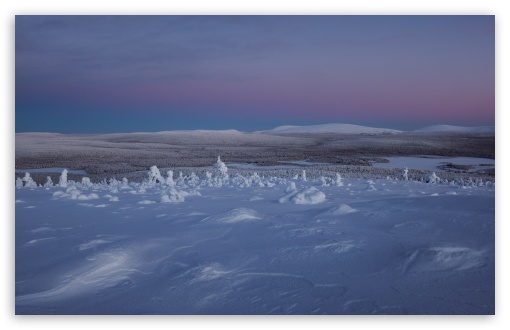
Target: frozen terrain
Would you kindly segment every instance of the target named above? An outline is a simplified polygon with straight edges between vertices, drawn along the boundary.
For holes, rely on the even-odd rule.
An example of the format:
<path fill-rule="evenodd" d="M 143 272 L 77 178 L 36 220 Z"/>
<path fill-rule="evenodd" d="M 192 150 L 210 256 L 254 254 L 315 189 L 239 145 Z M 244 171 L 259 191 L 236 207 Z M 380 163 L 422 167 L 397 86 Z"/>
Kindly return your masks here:
<path fill-rule="evenodd" d="M 364 126 L 348 124 L 323 124 L 321 125 L 295 126 L 288 125 L 280 126 L 268 131 L 270 133 L 278 133 L 282 134 L 287 133 L 330 133 L 353 134 L 395 134 L 402 133 L 402 131 L 392 129 L 380 128 L 375 128 Z"/>
<path fill-rule="evenodd" d="M 16 133 L 15 165 L 17 171 L 30 170 L 34 179 L 39 183 L 44 183 L 47 176 L 51 176 L 54 181 L 58 180 L 58 173 L 49 170 L 45 173 L 32 170 L 68 168 L 70 179 L 79 181 L 84 175 L 97 182 L 114 177 L 119 180 L 124 177 L 134 181 L 142 181 L 148 167 L 155 165 L 162 169 L 182 170 L 187 176 L 192 171 L 203 176 L 207 168 L 221 155 L 238 170 L 254 168 L 258 171 L 276 169 L 306 167 L 311 176 L 332 175 L 339 171 L 347 178 L 383 178 L 396 175 L 387 167 L 376 165 L 388 162 L 389 157 L 414 157 L 424 155 L 454 158 L 462 157 L 495 158 L 495 133 L 403 132 L 396 134 L 378 134 L 366 133 L 377 129 L 344 124 L 299 127 L 307 133 L 289 132 L 295 129 L 281 129 L 277 132 L 242 132 L 234 130 L 212 131 L 170 131 L 154 133 L 130 133 L 81 135 L 41 133 Z M 494 179 L 495 172 L 489 168 L 484 168 L 476 174 L 485 180 Z M 410 169 L 409 175 L 417 179 L 425 174 L 416 172 L 410 166 L 403 164 Z M 345 133 L 324 133 L 325 128 L 335 128 Z M 469 173 L 455 173 L 468 179 L 474 170 Z M 274 176 L 278 173 L 267 173 Z"/>
<path fill-rule="evenodd" d="M 420 132 L 435 133 L 439 132 L 446 133 L 495 133 L 495 126 L 486 126 L 466 127 L 462 126 L 444 125 L 431 125 L 414 131 L 416 132 Z"/>
<path fill-rule="evenodd" d="M 84 179 L 74 182 L 64 172 L 59 179 L 39 187 L 27 174 L 16 182 L 16 314 L 495 314 L 495 266 L 494 261 L 495 183 L 480 177 L 467 180 L 446 180 L 441 173 L 429 173 L 419 180 L 408 179 L 408 169 L 401 169 L 399 175 L 382 179 L 343 178 L 340 174 L 311 178 L 305 170 L 289 177 L 284 169 L 276 176 L 259 175 L 249 167 L 245 175 L 235 174 L 219 160 L 202 175 L 163 171 L 155 167 L 144 170 L 144 181 L 106 180 L 101 183 Z"/>

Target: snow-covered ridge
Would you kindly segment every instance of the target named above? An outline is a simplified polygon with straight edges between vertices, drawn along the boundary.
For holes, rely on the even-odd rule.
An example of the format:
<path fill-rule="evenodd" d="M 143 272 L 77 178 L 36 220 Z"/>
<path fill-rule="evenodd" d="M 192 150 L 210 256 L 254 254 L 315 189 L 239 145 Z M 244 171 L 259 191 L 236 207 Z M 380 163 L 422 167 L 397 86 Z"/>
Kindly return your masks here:
<path fill-rule="evenodd" d="M 462 126 L 444 125 L 430 125 L 432 126 L 427 126 L 420 129 L 415 130 L 414 132 L 435 132 L 456 133 L 495 133 L 495 126 L 489 126 L 467 127 Z"/>
<path fill-rule="evenodd" d="M 272 133 L 330 133 L 353 134 L 398 134 L 403 132 L 398 130 L 383 128 L 375 128 L 371 127 L 348 124 L 322 124 L 320 125 L 296 126 L 287 125 L 281 126 L 265 132 Z"/>
<path fill-rule="evenodd" d="M 243 134 L 243 132 L 234 129 L 220 130 L 206 130 L 198 129 L 196 130 L 176 130 L 164 131 L 156 132 L 156 134 L 163 134 L 176 133 L 197 134 Z M 142 133 L 143 135 L 143 132 L 139 132 Z"/>

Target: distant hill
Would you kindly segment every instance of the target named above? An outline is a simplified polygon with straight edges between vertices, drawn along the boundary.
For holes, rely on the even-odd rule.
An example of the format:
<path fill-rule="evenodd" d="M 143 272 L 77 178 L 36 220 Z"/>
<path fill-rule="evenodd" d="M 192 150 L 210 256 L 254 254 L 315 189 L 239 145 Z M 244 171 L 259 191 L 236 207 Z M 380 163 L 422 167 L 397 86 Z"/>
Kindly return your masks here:
<path fill-rule="evenodd" d="M 324 124 L 320 125 L 296 126 L 284 125 L 275 128 L 264 132 L 271 133 L 285 134 L 288 133 L 330 133 L 353 134 L 398 134 L 403 132 L 401 131 L 392 129 L 380 128 L 376 128 L 356 125 L 346 124 Z"/>
<path fill-rule="evenodd" d="M 427 126 L 420 129 L 415 130 L 414 132 L 434 132 L 457 133 L 495 133 L 495 126 L 489 126 L 467 127 L 460 126 L 444 125 L 430 125 L 432 126 Z"/>

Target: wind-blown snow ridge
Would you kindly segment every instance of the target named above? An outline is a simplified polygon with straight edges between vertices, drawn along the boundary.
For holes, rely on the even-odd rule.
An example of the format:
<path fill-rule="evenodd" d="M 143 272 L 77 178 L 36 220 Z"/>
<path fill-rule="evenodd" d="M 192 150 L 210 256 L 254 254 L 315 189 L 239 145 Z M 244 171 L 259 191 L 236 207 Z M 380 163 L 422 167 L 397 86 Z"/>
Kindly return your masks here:
<path fill-rule="evenodd" d="M 387 133 L 394 134 L 402 133 L 402 131 L 392 129 L 382 128 L 375 128 L 371 127 L 348 124 L 341 124 L 335 123 L 333 124 L 310 125 L 306 126 L 292 126 L 290 125 L 280 126 L 266 132 L 269 133 L 331 133 L 354 134 L 383 134 Z"/>
<path fill-rule="evenodd" d="M 238 222 L 251 221 L 261 219 L 262 216 L 254 210 L 245 208 L 236 208 L 229 211 L 211 217 L 207 217 L 204 221 L 214 221 L 222 223 L 234 223 Z"/>
<path fill-rule="evenodd" d="M 495 126 L 488 126 L 468 127 L 448 125 L 430 125 L 432 126 L 427 126 L 420 129 L 415 130 L 414 132 L 435 132 L 456 133 L 495 133 Z"/>

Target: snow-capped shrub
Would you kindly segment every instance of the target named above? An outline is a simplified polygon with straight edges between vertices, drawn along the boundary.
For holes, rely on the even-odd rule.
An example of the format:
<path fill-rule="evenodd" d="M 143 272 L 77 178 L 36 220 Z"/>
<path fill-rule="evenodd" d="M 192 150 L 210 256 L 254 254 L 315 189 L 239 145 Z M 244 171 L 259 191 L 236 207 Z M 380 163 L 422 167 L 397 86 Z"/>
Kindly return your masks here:
<path fill-rule="evenodd" d="M 204 181 L 200 184 L 203 186 L 209 187 L 213 187 L 214 186 L 212 177 L 212 173 L 206 170 L 206 174 L 205 172 L 206 177 Z"/>
<path fill-rule="evenodd" d="M 53 182 L 50 176 L 47 176 L 47 179 L 45 184 L 44 185 L 45 188 L 50 188 L 54 186 Z"/>
<path fill-rule="evenodd" d="M 200 184 L 200 180 L 198 176 L 193 172 L 192 172 L 189 177 L 188 180 L 187 185 L 192 188 L 196 188 Z"/>
<path fill-rule="evenodd" d="M 93 193 L 92 193 L 88 195 L 82 194 L 78 195 L 77 198 L 79 200 L 86 200 L 97 199 L 100 197 L 97 194 Z"/>
<path fill-rule="evenodd" d="M 224 180 L 227 180 L 229 177 L 227 171 L 228 173 L 228 169 L 226 165 L 221 160 L 219 155 L 216 163 L 215 166 L 217 176 Z"/>
<path fill-rule="evenodd" d="M 128 183 L 128 179 L 124 177 L 122 180 L 121 190 L 122 189 L 128 189 L 129 187 Z"/>
<path fill-rule="evenodd" d="M 334 182 L 336 186 L 343 186 L 343 182 L 340 174 L 338 173 L 336 173 L 335 177 Z"/>
<path fill-rule="evenodd" d="M 254 172 L 249 178 L 250 181 L 252 185 L 260 187 L 263 187 L 267 185 L 270 185 L 270 183 L 266 182 L 259 176 L 257 172 Z"/>
<path fill-rule="evenodd" d="M 173 172 L 172 170 L 168 170 L 167 172 L 167 176 L 166 181 L 165 181 L 168 186 L 174 186 L 175 184 L 175 183 L 173 179 Z"/>
<path fill-rule="evenodd" d="M 66 190 L 66 194 L 61 196 L 64 197 L 71 197 L 71 199 L 79 199 L 77 198 L 81 195 L 81 191 L 79 190 L 75 187 L 68 187 Z"/>
<path fill-rule="evenodd" d="M 186 179 L 183 175 L 182 171 L 179 171 L 179 174 L 176 180 L 175 181 L 175 186 L 177 186 L 183 188 L 187 187 L 186 180 Z"/>
<path fill-rule="evenodd" d="M 90 179 L 91 178 L 86 177 L 83 177 L 81 181 L 81 185 L 84 187 L 92 187 L 93 185 Z"/>
<path fill-rule="evenodd" d="M 367 185 L 368 183 L 367 190 L 369 191 L 373 191 L 377 190 L 374 185 L 375 185 L 375 182 L 372 180 L 367 180 Z"/>
<path fill-rule="evenodd" d="M 23 176 L 22 182 L 24 182 L 24 187 L 35 188 L 37 188 L 37 185 L 35 181 L 31 178 L 30 173 L 26 172 L 24 178 Z"/>
<path fill-rule="evenodd" d="M 161 175 L 159 169 L 155 165 L 151 167 L 149 173 L 148 172 L 149 178 L 149 182 L 147 182 L 151 185 L 158 183 L 162 183 L 165 182 L 165 181 Z"/>
<path fill-rule="evenodd" d="M 68 186 L 67 173 L 69 172 L 65 169 L 64 169 L 61 174 L 59 180 L 59 186 L 64 188 Z"/>
<path fill-rule="evenodd" d="M 408 180 L 408 168 L 406 167 L 405 166 L 401 173 L 401 178 L 406 181 Z"/>
<path fill-rule="evenodd" d="M 161 202 L 164 203 L 171 203 L 184 202 L 185 199 L 183 195 L 174 188 L 171 188 L 168 194 L 163 194 L 161 197 Z"/>
<path fill-rule="evenodd" d="M 285 192 L 288 192 L 286 193 L 297 191 L 297 188 L 295 182 L 291 181 L 286 188 Z"/>
<path fill-rule="evenodd" d="M 321 203 L 325 201 L 326 197 L 324 193 L 314 187 L 309 187 L 311 188 L 303 189 L 300 191 L 292 192 L 284 196 L 279 199 L 279 203 L 290 203 L 304 205 L 309 205 Z"/>
<path fill-rule="evenodd" d="M 429 174 L 425 177 L 425 182 L 428 183 L 434 183 L 432 184 L 440 183 L 440 178 L 434 173 L 436 172 L 433 172 Z"/>

